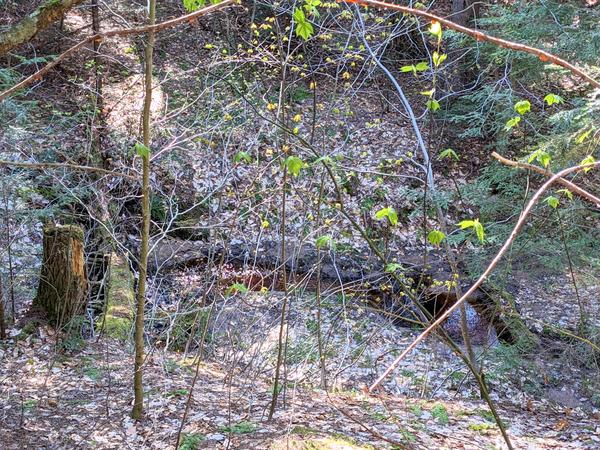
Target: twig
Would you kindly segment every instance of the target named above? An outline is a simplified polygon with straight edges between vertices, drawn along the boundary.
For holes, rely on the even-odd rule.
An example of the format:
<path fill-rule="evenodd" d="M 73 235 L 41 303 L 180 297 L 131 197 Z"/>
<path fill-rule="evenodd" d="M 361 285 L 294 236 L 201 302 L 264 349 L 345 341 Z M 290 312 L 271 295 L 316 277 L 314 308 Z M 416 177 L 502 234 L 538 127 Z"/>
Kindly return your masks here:
<path fill-rule="evenodd" d="M 587 81 L 595 87 L 600 89 L 600 81 L 598 81 L 579 68 L 565 60 L 553 54 L 543 50 L 523 44 L 491 36 L 478 30 L 459 25 L 452 21 L 422 10 L 375 0 L 340 0 L 346 3 L 351 3 L 378 8 L 397 11 L 411 15 L 425 18 L 431 21 L 436 21 L 448 28 L 461 33 L 473 37 L 478 41 L 485 41 L 501 47 L 531 54 L 538 57 L 543 62 L 548 62 L 562 67 L 568 70 L 572 73 Z"/>
<path fill-rule="evenodd" d="M 131 175 L 100 168 L 89 166 L 84 166 L 66 163 L 31 163 L 11 161 L 4 160 L 0 160 L 0 166 L 13 166 L 34 169 L 59 168 L 63 168 L 78 171 L 102 173 L 108 175 L 119 177 L 127 178 L 135 180 L 138 177 Z"/>
<path fill-rule="evenodd" d="M 510 235 L 500 250 L 477 281 L 457 301 L 436 320 L 423 331 L 392 363 L 385 371 L 368 389 L 370 393 L 377 388 L 381 383 L 416 346 L 422 341 L 435 329 L 440 325 L 470 296 L 474 293 L 490 274 L 512 244 L 525 222 L 527 217 L 543 193 L 555 182 L 559 179 L 573 172 L 585 169 L 600 167 L 600 162 L 595 162 L 590 164 L 574 166 L 563 170 L 554 175 L 539 188 L 527 205 L 521 214 L 519 219 Z"/>
<path fill-rule="evenodd" d="M 407 445 L 403 443 L 388 438 L 374 429 L 368 426 L 362 421 L 356 418 L 352 415 L 336 405 L 330 394 L 326 390 L 326 394 L 330 403 L 333 407 L 335 409 L 348 419 L 357 424 L 367 432 L 376 438 L 380 440 L 391 444 L 400 449 L 405 450 L 415 448 L 409 444 Z"/>

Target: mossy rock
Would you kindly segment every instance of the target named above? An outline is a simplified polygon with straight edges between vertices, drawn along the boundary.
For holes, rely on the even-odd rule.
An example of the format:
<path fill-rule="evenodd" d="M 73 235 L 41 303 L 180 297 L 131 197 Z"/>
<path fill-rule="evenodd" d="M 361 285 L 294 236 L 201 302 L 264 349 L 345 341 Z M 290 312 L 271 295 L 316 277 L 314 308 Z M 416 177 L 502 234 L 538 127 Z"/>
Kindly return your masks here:
<path fill-rule="evenodd" d="M 23 326 L 21 330 L 14 338 L 15 341 L 25 340 L 31 335 L 35 333 L 40 324 L 41 323 L 37 320 L 33 320 L 29 321 Z"/>

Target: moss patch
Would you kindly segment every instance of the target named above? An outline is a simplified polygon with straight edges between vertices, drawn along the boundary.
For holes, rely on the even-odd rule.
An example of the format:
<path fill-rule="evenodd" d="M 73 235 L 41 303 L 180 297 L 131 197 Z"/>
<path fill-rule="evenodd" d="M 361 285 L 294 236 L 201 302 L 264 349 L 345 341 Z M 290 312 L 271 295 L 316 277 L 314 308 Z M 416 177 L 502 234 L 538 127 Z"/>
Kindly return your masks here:
<path fill-rule="evenodd" d="M 133 317 L 132 313 L 134 305 L 134 279 L 125 259 L 114 253 L 110 256 L 109 272 L 109 277 L 107 289 L 106 311 L 103 318 L 99 321 L 99 325 L 108 336 L 124 341 L 128 340 L 133 321 Z"/>

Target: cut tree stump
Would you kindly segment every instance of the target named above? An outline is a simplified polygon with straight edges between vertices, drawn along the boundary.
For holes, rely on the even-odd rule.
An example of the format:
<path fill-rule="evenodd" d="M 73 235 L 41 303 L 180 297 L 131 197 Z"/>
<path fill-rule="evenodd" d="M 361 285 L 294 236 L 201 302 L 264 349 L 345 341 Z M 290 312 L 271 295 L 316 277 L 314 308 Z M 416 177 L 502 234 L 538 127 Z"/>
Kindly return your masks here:
<path fill-rule="evenodd" d="M 52 324 L 59 328 L 69 323 L 74 317 L 83 313 L 87 300 L 88 285 L 84 255 L 83 230 L 79 226 L 69 225 L 49 225 L 43 228 L 43 258 L 39 285 L 34 305 L 44 311 Z"/>

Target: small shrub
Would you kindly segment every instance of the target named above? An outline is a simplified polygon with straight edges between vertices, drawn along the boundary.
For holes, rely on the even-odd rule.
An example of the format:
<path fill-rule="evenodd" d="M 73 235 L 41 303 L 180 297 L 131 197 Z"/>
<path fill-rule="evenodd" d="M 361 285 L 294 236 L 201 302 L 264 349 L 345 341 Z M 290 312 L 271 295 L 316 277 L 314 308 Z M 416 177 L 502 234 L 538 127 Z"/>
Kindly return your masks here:
<path fill-rule="evenodd" d="M 447 410 L 445 406 L 439 403 L 437 403 L 432 407 L 431 412 L 432 416 L 439 424 L 443 425 L 447 425 L 449 422 L 449 418 Z"/>
<path fill-rule="evenodd" d="M 180 444 L 178 450 L 194 450 L 198 449 L 200 444 L 205 438 L 203 434 L 197 433 L 191 433 L 187 434 L 184 434 Z"/>
<path fill-rule="evenodd" d="M 248 421 L 242 421 L 228 426 L 221 427 L 219 430 L 222 432 L 234 434 L 242 434 L 253 433 L 258 428 L 256 424 Z"/>
<path fill-rule="evenodd" d="M 469 428 L 469 430 L 477 432 L 484 433 L 490 430 L 494 430 L 497 426 L 487 423 L 479 423 L 477 424 L 470 424 L 468 428 Z"/>

